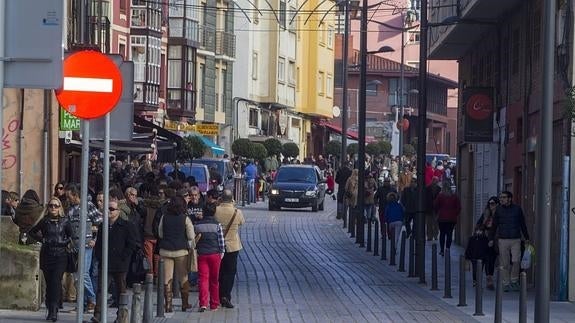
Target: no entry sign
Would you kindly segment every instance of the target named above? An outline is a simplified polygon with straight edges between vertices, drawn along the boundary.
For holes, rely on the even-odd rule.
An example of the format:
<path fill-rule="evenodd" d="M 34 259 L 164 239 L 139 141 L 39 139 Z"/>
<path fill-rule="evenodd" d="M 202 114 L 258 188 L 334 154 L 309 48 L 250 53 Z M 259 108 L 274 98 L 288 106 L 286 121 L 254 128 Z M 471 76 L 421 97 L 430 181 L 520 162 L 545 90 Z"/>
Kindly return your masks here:
<path fill-rule="evenodd" d="M 75 116 L 82 119 L 92 119 L 101 117 L 112 110 L 118 102 L 121 96 L 122 90 L 122 79 L 120 70 L 112 60 L 102 53 L 94 51 L 81 51 L 72 54 L 64 60 L 63 71 L 63 87 L 56 91 L 57 100 L 66 111 Z"/>

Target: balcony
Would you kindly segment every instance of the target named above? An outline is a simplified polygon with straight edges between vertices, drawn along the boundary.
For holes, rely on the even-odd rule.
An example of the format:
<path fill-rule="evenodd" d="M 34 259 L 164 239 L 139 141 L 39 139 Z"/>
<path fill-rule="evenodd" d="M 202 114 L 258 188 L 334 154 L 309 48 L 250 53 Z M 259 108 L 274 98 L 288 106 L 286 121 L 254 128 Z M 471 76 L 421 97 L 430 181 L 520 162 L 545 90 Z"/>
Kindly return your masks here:
<path fill-rule="evenodd" d="M 516 7 L 522 0 L 437 0 L 430 3 L 428 18 L 430 25 L 428 32 L 429 54 L 429 59 L 451 59 L 455 60 L 463 57 L 467 50 L 476 44 L 485 32 L 494 27 L 494 23 L 498 20 L 500 16 Z M 448 18 L 454 17 L 459 17 L 458 21 L 448 25 L 438 26 L 433 26 L 433 24 L 440 24 Z"/>
<path fill-rule="evenodd" d="M 236 41 L 235 34 L 222 31 L 216 31 L 216 55 L 229 57 L 230 58 L 235 58 L 235 39 Z"/>
<path fill-rule="evenodd" d="M 216 35 L 215 30 L 215 29 L 206 26 L 200 25 L 199 28 L 199 39 L 200 49 L 207 51 L 214 52 L 215 52 Z"/>

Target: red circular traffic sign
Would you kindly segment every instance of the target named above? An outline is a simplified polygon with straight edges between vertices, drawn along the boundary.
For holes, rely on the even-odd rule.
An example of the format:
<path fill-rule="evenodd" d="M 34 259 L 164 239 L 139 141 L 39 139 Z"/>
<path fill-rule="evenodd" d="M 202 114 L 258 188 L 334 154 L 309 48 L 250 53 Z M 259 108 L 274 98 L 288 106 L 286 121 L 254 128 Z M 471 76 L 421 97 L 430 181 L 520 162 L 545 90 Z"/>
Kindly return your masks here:
<path fill-rule="evenodd" d="M 118 102 L 122 93 L 122 79 L 120 70 L 110 58 L 100 52 L 92 51 L 79 51 L 69 56 L 64 60 L 63 67 L 63 88 L 56 90 L 56 96 L 58 101 L 63 108 L 71 114 L 82 119 L 92 119 L 101 117 L 112 110 Z"/>

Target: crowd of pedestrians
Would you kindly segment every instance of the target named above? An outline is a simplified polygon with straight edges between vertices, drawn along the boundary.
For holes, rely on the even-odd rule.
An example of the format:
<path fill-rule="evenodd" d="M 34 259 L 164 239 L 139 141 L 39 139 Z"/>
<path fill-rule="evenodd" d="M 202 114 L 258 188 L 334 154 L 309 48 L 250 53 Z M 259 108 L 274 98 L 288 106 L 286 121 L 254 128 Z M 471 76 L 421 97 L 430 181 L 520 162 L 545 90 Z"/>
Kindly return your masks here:
<path fill-rule="evenodd" d="M 348 156 L 348 161 L 336 171 L 335 181 L 338 185 L 337 199 L 338 203 L 337 218 L 341 219 L 363 214 L 363 220 L 373 222 L 378 214 L 381 233 L 391 241 L 393 251 L 398 246 L 401 233 L 404 229 L 408 238 L 413 234 L 414 222 L 418 209 L 418 183 L 415 168 L 416 160 L 404 158 L 391 159 L 380 156 L 373 158 L 366 156 L 366 173 L 364 174 L 365 196 L 358 196 L 358 180 L 359 174 L 353 158 Z M 512 203 L 512 193 L 504 190 L 499 197 L 491 197 L 476 225 L 467 247 L 466 256 L 473 264 L 473 272 L 474 282 L 478 270 L 485 270 L 489 290 L 494 288 L 493 273 L 497 261 L 503 268 L 503 282 L 505 291 L 518 291 L 521 256 L 525 244 L 529 242 L 529 236 L 521 207 Z M 434 160 L 425 163 L 424 178 L 424 190 L 425 236 L 428 241 L 439 240 L 439 255 L 444 256 L 445 250 L 451 248 L 454 230 L 461 214 L 461 201 L 455 190 L 455 172 L 449 160 L 441 161 Z M 357 209 L 359 199 L 363 199 L 364 210 Z M 477 260 L 482 260 L 484 268 L 478 269 Z"/>
<path fill-rule="evenodd" d="M 118 307 L 120 294 L 125 292 L 135 283 L 144 281 L 146 273 L 152 273 L 156 284 L 163 280 L 165 312 L 173 312 L 173 281 L 178 280 L 182 299 L 181 311 L 190 310 L 189 296 L 191 291 L 198 291 L 199 311 L 216 310 L 220 307 L 232 308 L 232 290 L 237 269 L 238 254 L 242 248 L 238 229 L 245 222 L 242 212 L 235 207 L 232 191 L 211 189 L 204 196 L 193 179 L 177 171 L 165 175 L 163 166 L 144 159 L 128 162 L 117 160 L 111 163 L 109 200 L 108 209 L 104 210 L 103 178 L 101 161 L 94 157 L 91 161 L 88 184 L 87 219 L 85 223 L 80 222 L 81 191 L 78 185 L 60 182 L 55 185 L 53 194 L 44 205 L 34 191 L 27 191 L 19 202 L 19 197 L 8 192 L 2 192 L 2 215 L 10 216 L 21 231 L 20 243 L 40 245 L 40 265 L 46 285 L 45 303 L 48 312 L 46 320 L 56 321 L 64 302 L 77 302 L 77 286 L 84 288 L 84 308 L 86 313 L 93 313 L 92 322 L 99 322 L 102 303 L 107 301 L 110 307 Z M 103 216 L 107 216 L 109 225 L 108 271 L 110 296 L 101 294 L 101 267 L 103 255 L 102 236 Z M 86 228 L 84 272 L 77 272 L 77 258 L 82 225 Z M 162 280 L 157 279 L 159 259 L 163 259 L 165 274 Z"/>

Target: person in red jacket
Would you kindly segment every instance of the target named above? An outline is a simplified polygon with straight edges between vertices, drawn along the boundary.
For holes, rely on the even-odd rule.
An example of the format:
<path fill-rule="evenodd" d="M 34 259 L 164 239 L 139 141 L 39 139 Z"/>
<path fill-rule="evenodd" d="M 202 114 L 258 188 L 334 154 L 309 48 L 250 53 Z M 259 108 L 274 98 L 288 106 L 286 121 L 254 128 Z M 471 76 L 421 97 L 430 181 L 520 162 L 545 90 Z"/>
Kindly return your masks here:
<path fill-rule="evenodd" d="M 434 170 L 430 162 L 426 162 L 426 164 L 424 172 L 424 178 L 425 186 L 427 187 L 432 184 L 432 179 L 434 175 Z"/>
<path fill-rule="evenodd" d="M 453 193 L 450 183 L 448 181 L 444 181 L 442 185 L 442 189 L 434 202 L 434 208 L 438 217 L 438 224 L 440 232 L 440 255 L 444 256 L 444 248 L 450 248 L 452 241 L 453 230 L 458 219 L 461 209 L 461 203 L 459 197 Z"/>
<path fill-rule="evenodd" d="M 335 182 L 334 177 L 331 171 L 327 170 L 325 174 L 326 174 L 326 179 L 327 189 L 326 194 L 331 195 L 332 199 L 335 200 L 336 200 L 335 193 L 334 195 L 335 189 Z"/>

